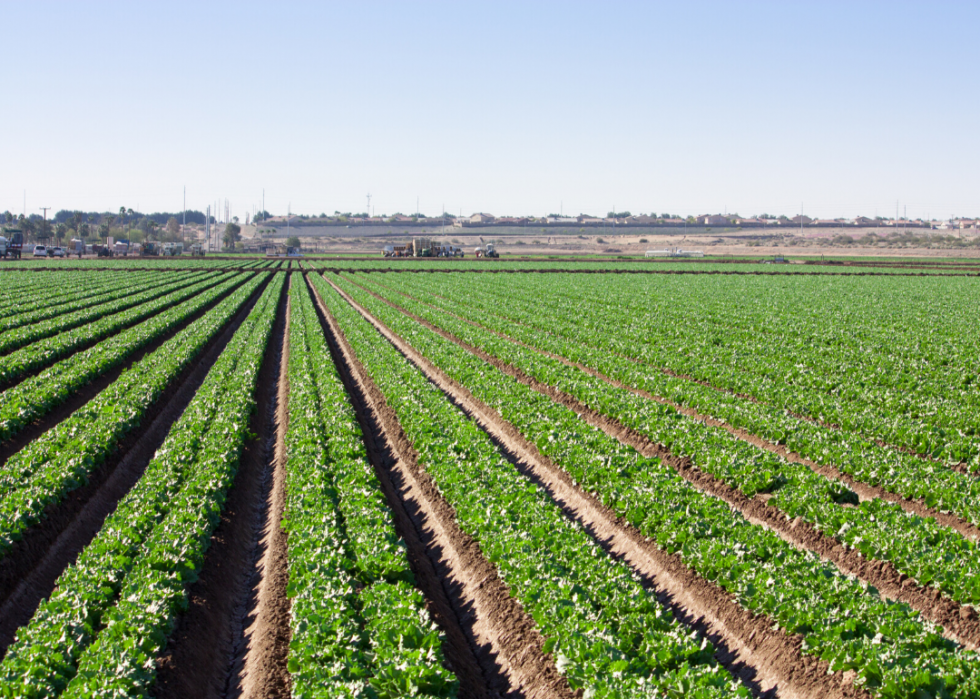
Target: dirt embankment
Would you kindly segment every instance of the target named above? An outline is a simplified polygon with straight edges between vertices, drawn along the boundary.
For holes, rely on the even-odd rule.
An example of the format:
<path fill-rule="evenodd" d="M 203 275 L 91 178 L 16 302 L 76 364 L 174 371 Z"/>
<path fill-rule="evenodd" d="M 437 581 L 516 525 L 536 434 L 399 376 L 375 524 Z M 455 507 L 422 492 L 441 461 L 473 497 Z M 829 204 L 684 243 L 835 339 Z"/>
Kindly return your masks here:
<path fill-rule="evenodd" d="M 410 557 L 419 585 L 430 603 L 430 610 L 447 637 L 446 658 L 460 678 L 464 696 L 571 697 L 575 696 L 543 648 L 544 639 L 498 575 L 494 566 L 483 556 L 478 544 L 459 528 L 453 510 L 443 498 L 429 476 L 419 464 L 416 451 L 403 432 L 395 414 L 356 357 L 319 295 L 314 294 L 333 353 L 348 389 L 354 397 L 361 423 L 367 435 L 370 455 L 396 517 L 396 527 L 410 549 Z"/>
<path fill-rule="evenodd" d="M 0 562 L 0 654 L 5 654 L 17 628 L 28 622 L 42 600 L 50 595 L 59 576 L 98 532 L 104 520 L 136 482 L 175 422 L 183 412 L 218 357 L 263 291 L 263 283 L 221 332 L 206 345 L 198 359 L 173 380 L 140 424 L 118 446 L 111 456 L 90 475 L 87 483 L 72 492 L 60 502 L 47 508 L 44 518 L 38 525 L 29 529 Z"/>
<path fill-rule="evenodd" d="M 158 672 L 154 695 L 158 697 L 223 697 L 236 694 L 245 653 L 245 626 L 253 617 L 279 641 L 252 654 L 252 678 L 263 676 L 261 697 L 289 697 L 286 653 L 288 646 L 288 603 L 284 595 L 286 574 L 284 537 L 277 531 L 282 507 L 276 508 L 277 494 L 281 500 L 283 473 L 275 458 L 285 430 L 284 418 L 287 304 L 287 296 L 284 288 L 273 329 L 257 379 L 256 406 L 249 427 L 255 437 L 244 446 L 234 483 L 228 496 L 197 581 L 188 590 L 189 608 L 179 619 L 157 663 Z M 273 596 L 281 608 L 271 624 L 266 614 L 266 598 L 256 592 L 271 586 L 280 581 L 281 595 Z M 272 550 L 281 555 L 276 565 L 259 567 L 260 555 Z M 279 546 L 261 540 L 264 532 L 275 528 L 280 537 L 272 537 Z M 284 627 L 287 635 L 280 640 Z M 266 582 L 263 572 L 272 580 Z"/>
<path fill-rule="evenodd" d="M 749 498 L 720 479 L 700 470 L 688 459 L 677 456 L 645 436 L 590 408 L 576 398 L 532 378 L 519 369 L 498 359 L 399 307 L 386 301 L 389 305 L 525 384 L 576 412 L 582 419 L 647 456 L 660 458 L 701 491 L 724 500 L 740 512 L 751 522 L 769 528 L 794 546 L 815 552 L 822 558 L 833 563 L 841 570 L 873 585 L 886 597 L 904 602 L 944 628 L 946 636 L 972 649 L 980 648 L 980 618 L 972 607 L 955 602 L 933 588 L 925 587 L 900 572 L 889 562 L 866 558 L 856 550 L 848 549 L 830 537 L 821 533 L 812 525 L 799 519 L 789 520 L 781 510 L 767 504 L 767 498 L 762 495 Z M 765 447 L 766 442 L 759 439 L 759 445 Z"/>
<path fill-rule="evenodd" d="M 343 297 L 368 320 L 459 407 L 473 418 L 524 473 L 547 490 L 568 516 L 579 521 L 605 550 L 628 563 L 680 620 L 696 629 L 716 645 L 718 660 L 757 694 L 777 690 L 780 696 L 807 697 L 855 697 L 868 695 L 856 689 L 839 673 L 828 673 L 828 664 L 801 652 L 802 638 L 773 630 L 773 621 L 765 616 L 753 614 L 741 608 L 730 594 L 691 571 L 678 556 L 665 553 L 593 497 L 576 486 L 568 474 L 545 457 L 509 423 L 442 372 L 411 346 L 340 290 Z"/>

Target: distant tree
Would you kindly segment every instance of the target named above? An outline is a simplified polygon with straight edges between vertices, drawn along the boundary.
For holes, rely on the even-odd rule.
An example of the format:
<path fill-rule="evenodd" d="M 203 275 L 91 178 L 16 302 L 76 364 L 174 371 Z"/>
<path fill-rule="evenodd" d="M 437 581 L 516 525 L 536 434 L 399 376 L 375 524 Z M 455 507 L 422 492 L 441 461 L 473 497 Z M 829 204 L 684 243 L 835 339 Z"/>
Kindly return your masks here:
<path fill-rule="evenodd" d="M 120 207 L 119 211 L 119 215 L 118 217 L 122 226 L 125 226 L 126 222 L 127 211 L 126 207 Z"/>
<path fill-rule="evenodd" d="M 239 217 L 237 216 L 233 216 L 232 219 L 233 222 L 237 224 L 238 222 L 239 224 Z"/>
<path fill-rule="evenodd" d="M 176 240 L 180 233 L 180 224 L 175 217 L 170 217 L 166 225 L 166 230 L 167 234 L 171 237 L 171 240 Z"/>
<path fill-rule="evenodd" d="M 21 215 L 19 219 L 19 225 L 23 232 L 25 240 L 30 238 L 34 233 L 36 229 L 34 221 Z"/>
<path fill-rule="evenodd" d="M 4 212 L 4 221 L 8 224 L 13 223 L 11 222 L 15 219 L 12 213 L 8 210 Z"/>
<path fill-rule="evenodd" d="M 301 248 L 301 243 L 300 239 L 296 236 L 291 236 L 286 240 L 286 244 L 288 247 Z"/>
<path fill-rule="evenodd" d="M 63 223 L 56 224 L 54 229 L 56 241 L 59 246 L 61 245 L 61 241 L 65 238 L 68 232 L 68 228 L 67 224 Z"/>
<path fill-rule="evenodd" d="M 241 227 L 236 223 L 230 222 L 227 223 L 224 232 L 223 239 L 224 247 L 234 249 L 235 243 L 239 241 L 241 232 Z"/>
<path fill-rule="evenodd" d="M 78 237 L 85 239 L 90 236 L 90 227 L 88 223 L 82 223 L 79 224 L 79 225 L 76 229 Z"/>
<path fill-rule="evenodd" d="M 105 235 L 107 236 L 111 234 L 111 229 L 112 225 L 116 219 L 116 215 L 108 215 L 105 219 L 106 231 Z"/>

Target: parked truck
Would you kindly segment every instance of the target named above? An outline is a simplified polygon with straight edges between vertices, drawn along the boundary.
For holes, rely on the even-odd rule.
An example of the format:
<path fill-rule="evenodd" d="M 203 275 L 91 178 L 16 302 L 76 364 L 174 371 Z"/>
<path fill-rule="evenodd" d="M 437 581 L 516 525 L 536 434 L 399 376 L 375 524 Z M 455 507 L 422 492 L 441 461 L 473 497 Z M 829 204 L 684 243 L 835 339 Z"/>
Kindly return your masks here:
<path fill-rule="evenodd" d="M 386 245 L 382 251 L 384 257 L 463 257 L 464 253 L 461 247 L 453 245 L 439 243 L 427 238 L 414 238 L 411 242 L 401 245 Z"/>
<path fill-rule="evenodd" d="M 9 258 L 20 259 L 23 248 L 23 232 L 18 228 L 8 227 L 4 227 L 0 236 L 0 257 Z"/>

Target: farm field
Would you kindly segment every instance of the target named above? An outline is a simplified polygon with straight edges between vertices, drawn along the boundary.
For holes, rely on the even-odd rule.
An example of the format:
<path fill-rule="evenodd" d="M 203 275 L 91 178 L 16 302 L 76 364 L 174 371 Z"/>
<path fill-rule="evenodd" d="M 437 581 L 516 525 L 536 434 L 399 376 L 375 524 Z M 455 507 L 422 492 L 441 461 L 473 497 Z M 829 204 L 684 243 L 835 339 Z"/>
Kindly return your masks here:
<path fill-rule="evenodd" d="M 4 261 L 0 289 L 13 300 L 0 320 L 0 697 L 609 697 L 980 697 L 980 267 L 932 262 L 762 265 L 748 261 L 267 259 L 245 258 Z"/>

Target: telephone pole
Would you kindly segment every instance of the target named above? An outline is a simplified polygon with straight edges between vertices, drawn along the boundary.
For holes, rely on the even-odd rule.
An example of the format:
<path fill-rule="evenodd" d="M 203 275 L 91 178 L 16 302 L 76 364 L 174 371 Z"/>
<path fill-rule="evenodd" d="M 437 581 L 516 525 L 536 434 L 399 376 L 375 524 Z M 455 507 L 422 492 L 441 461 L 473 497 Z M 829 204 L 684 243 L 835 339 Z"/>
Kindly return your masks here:
<path fill-rule="evenodd" d="M 39 207 L 39 209 L 43 211 L 43 222 L 41 232 L 45 236 L 45 240 L 47 239 L 46 232 L 47 234 L 46 217 L 46 213 L 49 209 L 54 207 Z"/>

